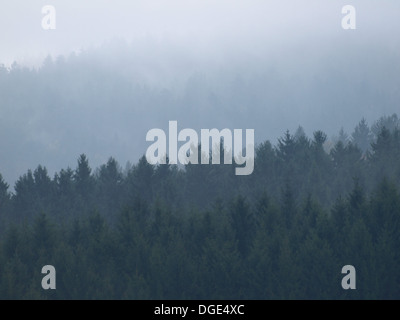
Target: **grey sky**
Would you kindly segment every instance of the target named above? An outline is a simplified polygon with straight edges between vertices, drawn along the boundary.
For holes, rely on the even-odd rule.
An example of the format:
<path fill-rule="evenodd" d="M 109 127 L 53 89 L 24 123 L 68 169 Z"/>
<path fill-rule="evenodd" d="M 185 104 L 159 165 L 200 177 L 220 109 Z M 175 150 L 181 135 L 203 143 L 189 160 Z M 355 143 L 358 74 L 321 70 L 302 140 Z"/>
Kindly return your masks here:
<path fill-rule="evenodd" d="M 117 37 L 130 41 L 150 37 L 156 40 L 202 50 L 204 54 L 224 53 L 224 50 L 244 46 L 256 52 L 263 49 L 305 42 L 315 45 L 322 43 L 320 38 L 343 37 L 349 36 L 340 26 L 342 5 L 353 4 L 357 10 L 357 37 L 381 38 L 386 37 L 398 42 L 394 35 L 400 28 L 400 3 L 396 1 L 366 1 L 276 0 L 138 0 L 131 1 L 123 0 L 110 1 L 102 0 L 1 0 L 0 23 L 0 62 L 9 65 L 15 60 L 23 64 L 34 65 L 40 64 L 41 59 L 48 54 L 56 55 L 100 45 L 105 41 Z M 45 5 L 52 5 L 56 8 L 57 18 L 57 29 L 45 31 L 41 27 L 42 14 L 40 9 Z"/>

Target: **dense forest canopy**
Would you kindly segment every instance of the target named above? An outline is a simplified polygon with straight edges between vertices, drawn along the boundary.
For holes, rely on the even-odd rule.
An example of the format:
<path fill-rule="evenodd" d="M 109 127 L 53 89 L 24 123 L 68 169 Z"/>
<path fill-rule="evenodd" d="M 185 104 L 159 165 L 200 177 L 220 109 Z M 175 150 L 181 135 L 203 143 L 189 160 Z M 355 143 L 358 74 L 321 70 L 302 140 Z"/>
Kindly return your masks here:
<path fill-rule="evenodd" d="M 94 170 L 85 154 L 79 156 L 76 168 L 64 168 L 50 177 L 45 166 L 41 165 L 19 177 L 13 191 L 0 176 L 0 298 L 115 299 L 125 298 L 154 299 L 272 299 L 277 298 L 400 299 L 400 123 L 397 114 L 381 117 L 370 126 L 363 118 L 350 136 L 341 129 L 334 144 L 328 145 L 324 131 L 315 131 L 310 139 L 301 127 L 295 133 L 285 132 L 276 145 L 267 140 L 257 145 L 253 175 L 236 177 L 233 165 L 186 165 L 183 169 L 173 165 L 150 165 L 143 156 L 137 163 L 123 170 L 114 157 Z M 57 270 L 57 290 L 44 291 L 41 287 L 41 266 L 54 265 Z M 342 266 L 354 265 L 357 271 L 357 290 L 342 290 L 340 283 Z"/>

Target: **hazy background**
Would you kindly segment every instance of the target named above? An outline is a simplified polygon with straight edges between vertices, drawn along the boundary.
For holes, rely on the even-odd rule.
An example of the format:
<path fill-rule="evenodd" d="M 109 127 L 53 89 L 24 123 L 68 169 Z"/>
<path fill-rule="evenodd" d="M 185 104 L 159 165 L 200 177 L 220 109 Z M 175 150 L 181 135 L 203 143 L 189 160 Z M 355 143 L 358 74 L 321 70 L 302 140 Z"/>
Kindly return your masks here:
<path fill-rule="evenodd" d="M 178 128 L 254 128 L 256 143 L 268 139 L 275 143 L 287 128 L 293 133 L 300 124 L 310 136 L 314 130 L 321 129 L 331 137 L 343 127 L 349 134 L 363 116 L 370 124 L 381 116 L 399 112 L 400 84 L 400 40 L 398 36 L 400 5 L 399 1 L 286 1 L 188 0 L 98 1 L 56 0 L 50 1 L 0 0 L 0 63 L 5 65 L 0 70 L 0 172 L 11 185 L 20 175 L 40 164 L 45 165 L 51 174 L 70 165 L 74 169 L 79 153 L 86 153 L 93 169 L 113 155 L 123 167 L 128 160 L 134 164 L 147 148 L 145 137 L 148 130 L 156 127 L 167 128 L 169 120 L 178 120 Z M 357 9 L 357 30 L 342 30 L 341 25 L 341 8 L 348 3 Z M 57 12 L 57 30 L 42 30 L 43 5 L 54 5 Z"/>

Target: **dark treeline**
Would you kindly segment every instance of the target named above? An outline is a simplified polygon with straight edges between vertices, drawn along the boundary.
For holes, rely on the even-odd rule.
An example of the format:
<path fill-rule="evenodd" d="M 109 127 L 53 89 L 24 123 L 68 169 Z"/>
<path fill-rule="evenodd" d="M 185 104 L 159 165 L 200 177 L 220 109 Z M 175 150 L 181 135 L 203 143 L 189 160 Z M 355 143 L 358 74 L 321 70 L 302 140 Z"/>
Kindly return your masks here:
<path fill-rule="evenodd" d="M 8 185 L 0 177 L 0 298 L 115 299 L 306 299 L 400 299 L 400 128 L 397 116 L 381 117 L 370 129 L 363 119 L 349 138 L 342 132 L 328 151 L 326 137 L 322 131 L 316 131 L 310 140 L 301 128 L 293 135 L 287 131 L 274 147 L 268 140 L 257 146 L 253 175 L 235 177 L 233 165 L 188 165 L 183 169 L 170 165 L 151 166 L 143 156 L 137 164 L 122 170 L 114 158 L 92 172 L 86 155 L 80 155 L 76 169 L 65 168 L 50 178 L 45 167 L 39 166 L 20 177 L 11 193 Z M 44 291 L 41 287 L 41 267 L 50 264 L 57 269 L 57 289 Z M 348 264 L 355 266 L 357 273 L 357 290 L 343 290 L 341 286 L 341 268 Z"/>

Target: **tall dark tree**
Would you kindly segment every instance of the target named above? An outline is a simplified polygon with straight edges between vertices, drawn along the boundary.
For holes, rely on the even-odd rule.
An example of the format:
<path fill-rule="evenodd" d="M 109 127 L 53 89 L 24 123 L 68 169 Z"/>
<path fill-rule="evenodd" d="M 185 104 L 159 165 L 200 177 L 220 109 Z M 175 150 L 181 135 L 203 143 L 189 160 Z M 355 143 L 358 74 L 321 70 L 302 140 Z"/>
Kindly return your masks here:
<path fill-rule="evenodd" d="M 278 139 L 278 141 L 277 154 L 280 159 L 286 162 L 292 160 L 294 156 L 295 152 L 295 141 L 294 137 L 290 134 L 289 130 L 287 130 L 284 135 L 283 138 Z"/>
<path fill-rule="evenodd" d="M 153 198 L 153 184 L 154 166 L 148 163 L 144 155 L 139 160 L 138 164 L 132 169 L 128 176 L 129 192 L 129 196 L 132 200 L 138 197 L 148 202 L 150 202 Z"/>
<path fill-rule="evenodd" d="M 97 177 L 97 189 L 98 204 L 102 206 L 102 210 L 105 212 L 116 212 L 120 209 L 119 207 L 120 199 L 122 191 L 122 184 L 123 178 L 121 170 L 116 160 L 110 157 L 106 164 L 101 166 L 98 172 Z"/>
<path fill-rule="evenodd" d="M 22 176 L 16 181 L 14 191 L 15 189 L 15 193 L 13 198 L 13 202 L 15 209 L 14 219 L 21 221 L 27 218 L 31 219 L 40 209 L 37 205 L 37 191 L 35 187 L 35 183 L 33 175 L 31 170 L 28 170 L 28 172 Z"/>
<path fill-rule="evenodd" d="M 85 154 L 81 154 L 78 159 L 78 164 L 74 176 L 74 180 L 76 184 L 77 191 L 84 201 L 87 202 L 89 199 L 93 190 L 94 185 L 93 178 L 91 174 L 92 171 L 89 165 L 89 162 Z"/>
<path fill-rule="evenodd" d="M 364 117 L 358 124 L 355 128 L 354 131 L 351 136 L 352 136 L 352 142 L 356 144 L 361 150 L 364 154 L 368 151 L 370 150 L 371 142 L 372 144 L 373 139 L 370 128 L 367 123 L 366 119 Z"/>

